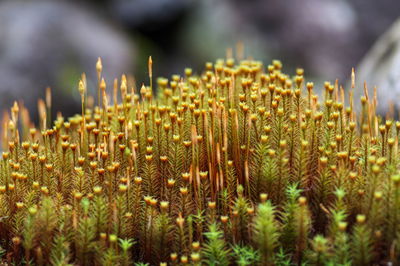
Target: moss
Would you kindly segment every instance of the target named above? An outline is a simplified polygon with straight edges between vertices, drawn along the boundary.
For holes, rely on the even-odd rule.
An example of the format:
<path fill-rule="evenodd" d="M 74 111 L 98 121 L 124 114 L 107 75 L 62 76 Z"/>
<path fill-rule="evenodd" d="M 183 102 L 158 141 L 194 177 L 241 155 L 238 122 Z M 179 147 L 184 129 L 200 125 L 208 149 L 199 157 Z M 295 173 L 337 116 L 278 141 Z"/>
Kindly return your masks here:
<path fill-rule="evenodd" d="M 33 127 L 26 109 L 16 103 L 3 120 L 3 152 L 0 164 L 0 241 L 2 261 L 15 264 L 144 265 L 185 265 L 231 265 L 286 265 L 295 264 L 336 265 L 392 263 L 397 265 L 399 257 L 400 183 L 398 142 L 400 123 L 376 116 L 376 99 L 366 95 L 361 98 L 362 112 L 354 112 L 352 95 L 345 105 L 345 91 L 337 84 L 325 83 L 322 100 L 313 91 L 313 83 L 305 81 L 303 70 L 299 68 L 293 78 L 282 72 L 282 65 L 278 60 L 267 66 L 257 61 L 243 60 L 236 64 L 233 58 L 206 64 L 204 71 L 199 76 L 186 68 L 184 76 L 174 75 L 171 79 L 153 78 L 151 58 L 149 62 L 149 86 L 144 85 L 138 90 L 124 75 L 110 87 L 103 78 L 101 61 L 97 62 L 98 93 L 93 96 L 88 95 L 86 78 L 83 74 L 78 86 L 82 102 L 82 113 L 68 118 L 59 115 L 50 127 L 51 91 L 47 89 L 47 100 L 39 102 L 40 127 Z"/>

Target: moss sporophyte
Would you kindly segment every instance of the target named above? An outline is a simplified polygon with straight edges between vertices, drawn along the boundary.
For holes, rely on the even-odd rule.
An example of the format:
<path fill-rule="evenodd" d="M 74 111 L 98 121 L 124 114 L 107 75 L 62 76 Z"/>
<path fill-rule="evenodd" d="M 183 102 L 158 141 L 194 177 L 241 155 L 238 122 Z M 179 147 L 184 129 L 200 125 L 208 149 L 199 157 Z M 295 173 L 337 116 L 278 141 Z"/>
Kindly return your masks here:
<path fill-rule="evenodd" d="M 159 78 L 153 83 L 152 61 L 150 57 L 148 70 L 150 82 L 138 89 L 125 74 L 109 88 L 102 74 L 103 67 L 100 58 L 96 65 L 98 86 L 96 96 L 90 96 L 85 74 L 78 83 L 83 112 L 68 119 L 58 114 L 53 123 L 51 119 L 51 89 L 46 89 L 46 101 L 39 101 L 40 124 L 34 127 L 24 106 L 16 103 L 3 118 L 2 145 L 3 153 L 0 165 L 0 239 L 2 262 L 17 265 L 187 265 L 369 265 L 383 263 L 399 264 L 400 223 L 399 122 L 376 116 L 377 100 L 366 93 L 361 99 L 361 112 L 356 112 L 353 107 L 354 71 L 348 97 L 338 82 L 324 84 L 321 101 L 314 91 L 314 83 L 306 82 L 302 68 L 292 77 L 282 72 L 282 64 L 277 60 L 266 66 L 259 61 L 227 59 L 205 64 L 205 69 L 197 76 L 189 67 L 182 76 L 173 75 L 171 79 Z"/>

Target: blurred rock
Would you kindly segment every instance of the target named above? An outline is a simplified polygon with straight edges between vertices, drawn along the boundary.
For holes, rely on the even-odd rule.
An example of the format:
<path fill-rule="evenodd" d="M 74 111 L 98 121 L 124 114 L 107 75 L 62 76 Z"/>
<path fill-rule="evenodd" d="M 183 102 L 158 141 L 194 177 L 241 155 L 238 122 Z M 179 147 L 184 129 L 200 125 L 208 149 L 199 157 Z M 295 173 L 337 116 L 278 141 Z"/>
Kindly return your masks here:
<path fill-rule="evenodd" d="M 182 53 L 182 47 L 186 46 L 187 42 L 181 42 L 181 37 L 189 38 L 182 30 L 192 18 L 198 5 L 202 1 L 190 0 L 109 0 L 108 6 L 105 11 L 108 11 L 110 17 L 122 25 L 135 39 L 140 51 L 138 62 L 142 64 L 141 68 L 146 68 L 147 56 L 152 55 L 154 62 L 154 76 L 169 76 L 176 73 L 181 73 L 184 67 L 191 66 L 196 66 L 199 62 L 204 63 L 205 59 L 197 57 L 192 57 L 192 54 L 196 54 L 196 50 L 189 54 Z M 143 71 L 138 71 L 135 75 L 136 79 L 141 82 L 148 79 L 147 74 Z"/>
<path fill-rule="evenodd" d="M 50 86 L 53 90 L 53 111 L 59 110 L 69 116 L 80 110 L 78 93 L 76 89 L 81 73 L 86 71 L 88 79 L 88 83 L 92 88 L 96 86 L 97 80 L 95 65 L 98 57 L 102 57 L 103 61 L 104 75 L 110 85 L 115 77 L 120 77 L 121 73 L 133 71 L 133 64 L 135 56 L 135 47 L 126 36 L 102 18 L 92 12 L 86 6 L 60 1 L 2 1 L 0 6 L 0 110 L 11 107 L 14 100 L 23 100 L 36 118 L 36 105 L 38 97 L 44 97 L 45 87 Z"/>
<path fill-rule="evenodd" d="M 158 31 L 179 18 L 183 13 L 187 12 L 193 1 L 191 0 L 134 0 L 136 1 L 128 0 L 115 0 L 110 2 L 114 11 L 113 15 L 124 24 L 130 28 L 138 29 L 139 28 L 146 31 Z"/>
<path fill-rule="evenodd" d="M 186 57 L 176 59 L 174 62 L 190 58 L 191 65 L 200 60 L 211 60 L 225 55 L 226 48 L 235 46 L 238 41 L 242 41 L 245 45 L 246 55 L 258 58 L 266 62 L 276 58 L 283 60 L 285 67 L 291 71 L 298 67 L 305 67 L 307 76 L 311 73 L 315 77 L 334 80 L 336 78 L 343 79 L 348 77 L 349 69 L 357 63 L 363 51 L 364 44 L 360 45 L 360 37 L 357 33 L 358 23 L 358 14 L 349 1 L 343 0 L 304 0 L 300 1 L 294 0 L 283 1 L 279 0 L 219 0 L 203 0 L 192 7 L 179 37 L 176 48 Z"/>
<path fill-rule="evenodd" d="M 324 1 L 316 0 L 289 0 L 285 1 L 275 0 L 262 1 L 254 0 L 250 5 L 248 1 L 234 0 L 235 19 L 238 27 L 246 21 L 250 20 L 259 34 L 263 36 L 264 42 L 273 56 L 280 57 L 285 61 L 297 67 L 301 66 L 318 77 L 342 78 L 342 76 L 338 77 L 344 64 L 349 60 L 357 48 L 353 45 L 357 39 L 357 13 L 346 0 L 328 0 Z"/>
<path fill-rule="evenodd" d="M 362 95 L 364 95 L 364 81 L 367 84 L 370 97 L 373 97 L 373 89 L 376 85 L 377 89 L 378 104 L 377 111 L 384 116 L 389 110 L 390 104 L 393 104 L 396 110 L 400 111 L 400 28 L 400 20 L 398 20 L 376 43 L 368 53 L 356 69 L 356 82 L 355 95 L 357 100 Z M 357 102 L 357 106 L 359 107 L 361 103 Z"/>
<path fill-rule="evenodd" d="M 211 60 L 225 55 L 226 48 L 235 46 L 239 40 L 245 44 L 247 54 L 267 62 L 278 57 L 290 71 L 297 67 L 304 67 L 308 77 L 322 81 L 339 79 L 343 84 L 349 77 L 351 68 L 357 65 L 359 61 L 378 37 L 387 29 L 400 14 L 400 0 L 390 0 L 369 1 L 361 0 L 250 0 L 204 0 L 200 1 L 186 0 L 109 0 L 113 16 L 132 32 L 140 32 L 146 40 L 141 50 L 159 60 L 158 68 L 163 75 L 181 71 L 182 67 L 188 64 L 198 70 L 205 60 Z"/>

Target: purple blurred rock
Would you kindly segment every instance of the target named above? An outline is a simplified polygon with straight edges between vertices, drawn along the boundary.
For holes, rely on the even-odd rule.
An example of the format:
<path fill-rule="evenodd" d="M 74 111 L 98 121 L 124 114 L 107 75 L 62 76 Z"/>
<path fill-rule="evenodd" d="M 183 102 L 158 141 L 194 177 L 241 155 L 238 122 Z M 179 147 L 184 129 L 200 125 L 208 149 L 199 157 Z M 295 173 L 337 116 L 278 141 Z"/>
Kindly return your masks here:
<path fill-rule="evenodd" d="M 375 85 L 377 88 L 377 94 L 378 102 L 377 111 L 382 115 L 386 114 L 389 110 L 390 104 L 393 104 L 396 110 L 400 111 L 400 20 L 398 20 L 375 44 L 356 69 L 356 82 L 355 95 L 357 100 L 362 95 L 364 95 L 364 82 L 366 82 L 368 88 L 368 92 L 371 98 L 372 97 Z M 360 105 L 358 102 L 357 104 L 358 108 Z"/>
<path fill-rule="evenodd" d="M 184 50 L 187 54 L 191 51 L 200 56 L 210 55 L 212 59 L 217 53 L 220 57 L 226 47 L 234 47 L 237 41 L 243 41 L 247 49 L 247 54 L 266 61 L 276 58 L 282 59 L 285 67 L 305 67 L 307 76 L 321 81 L 338 79 L 343 85 L 350 76 L 351 68 L 356 66 L 375 41 L 400 15 L 400 1 L 394 0 L 367 1 L 363 0 L 284 0 L 221 0 L 217 1 L 205 0 L 198 3 L 197 7 L 191 9 L 191 14 L 188 18 L 187 26 L 179 41 L 187 46 L 176 49 Z"/>
<path fill-rule="evenodd" d="M 0 3 L 0 110 L 11 107 L 14 100 L 22 99 L 35 116 L 37 99 L 44 96 L 45 87 L 50 86 L 53 90 L 53 109 L 60 110 L 65 114 L 70 115 L 79 111 L 79 101 L 76 89 L 81 72 L 86 72 L 90 84 L 94 85 L 97 81 L 95 66 L 98 57 L 102 57 L 103 61 L 104 74 L 110 85 L 114 77 L 120 77 L 121 73 L 132 71 L 135 54 L 135 47 L 126 36 L 93 12 L 87 7 L 60 1 L 8 1 Z"/>
<path fill-rule="evenodd" d="M 122 23 L 131 28 L 146 28 L 147 31 L 153 30 L 158 31 L 168 24 L 174 21 L 184 13 L 188 12 L 194 1 L 192 0 L 118 0 L 114 0 L 111 5 L 114 12 L 114 16 Z"/>
<path fill-rule="evenodd" d="M 284 59 L 295 64 L 304 66 L 307 70 L 317 76 L 337 78 L 343 67 L 343 62 L 348 61 L 349 57 L 356 52 L 357 47 L 354 46 L 358 36 L 355 30 L 357 26 L 357 14 L 348 1 L 332 0 L 327 0 L 323 1 L 317 0 L 288 0 L 284 1 L 276 0 L 261 1 L 259 0 L 251 1 L 251 4 L 247 1 L 236 0 L 234 5 L 236 14 L 238 15 L 241 22 L 252 21 L 256 29 L 263 37 L 265 45 L 270 51 L 270 53 L 278 57 L 282 55 Z M 237 19 L 237 15 L 232 17 Z"/>

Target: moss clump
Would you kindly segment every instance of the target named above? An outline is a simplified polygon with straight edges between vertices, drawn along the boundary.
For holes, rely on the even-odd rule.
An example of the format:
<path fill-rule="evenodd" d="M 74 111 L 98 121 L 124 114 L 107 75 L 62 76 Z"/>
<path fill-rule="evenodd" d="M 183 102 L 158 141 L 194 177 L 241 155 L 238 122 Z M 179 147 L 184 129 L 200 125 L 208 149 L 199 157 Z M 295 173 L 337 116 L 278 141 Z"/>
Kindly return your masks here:
<path fill-rule="evenodd" d="M 313 83 L 306 83 L 301 68 L 292 79 L 281 71 L 282 65 L 278 60 L 265 67 L 259 61 L 241 61 L 237 66 L 232 58 L 207 64 L 200 77 L 187 68 L 183 77 L 174 74 L 171 80 L 159 78 L 154 86 L 159 96 L 153 97 L 152 68 L 149 60 L 150 86 L 142 86 L 138 92 L 125 76 L 114 82 L 113 103 L 107 93 L 106 83 L 102 78 L 102 62 L 97 63 L 99 87 L 96 101 L 87 95 L 86 79 L 84 75 L 78 85 L 82 100 L 82 114 L 66 119 L 59 115 L 51 128 L 49 115 L 51 106 L 50 89 L 46 101 L 39 102 L 40 130 L 31 127 L 26 109 L 16 103 L 11 110 L 11 118 L 4 117 L 3 151 L 0 173 L 0 243 L 4 262 L 17 264 L 92 265 L 159 265 L 233 265 L 367 265 L 385 262 L 399 263 L 400 211 L 400 184 L 398 143 L 400 122 L 382 119 L 375 115 L 377 101 L 366 95 L 361 98 L 362 112 L 354 113 L 352 96 L 346 108 L 343 88 L 325 82 L 322 102 L 313 92 Z"/>

